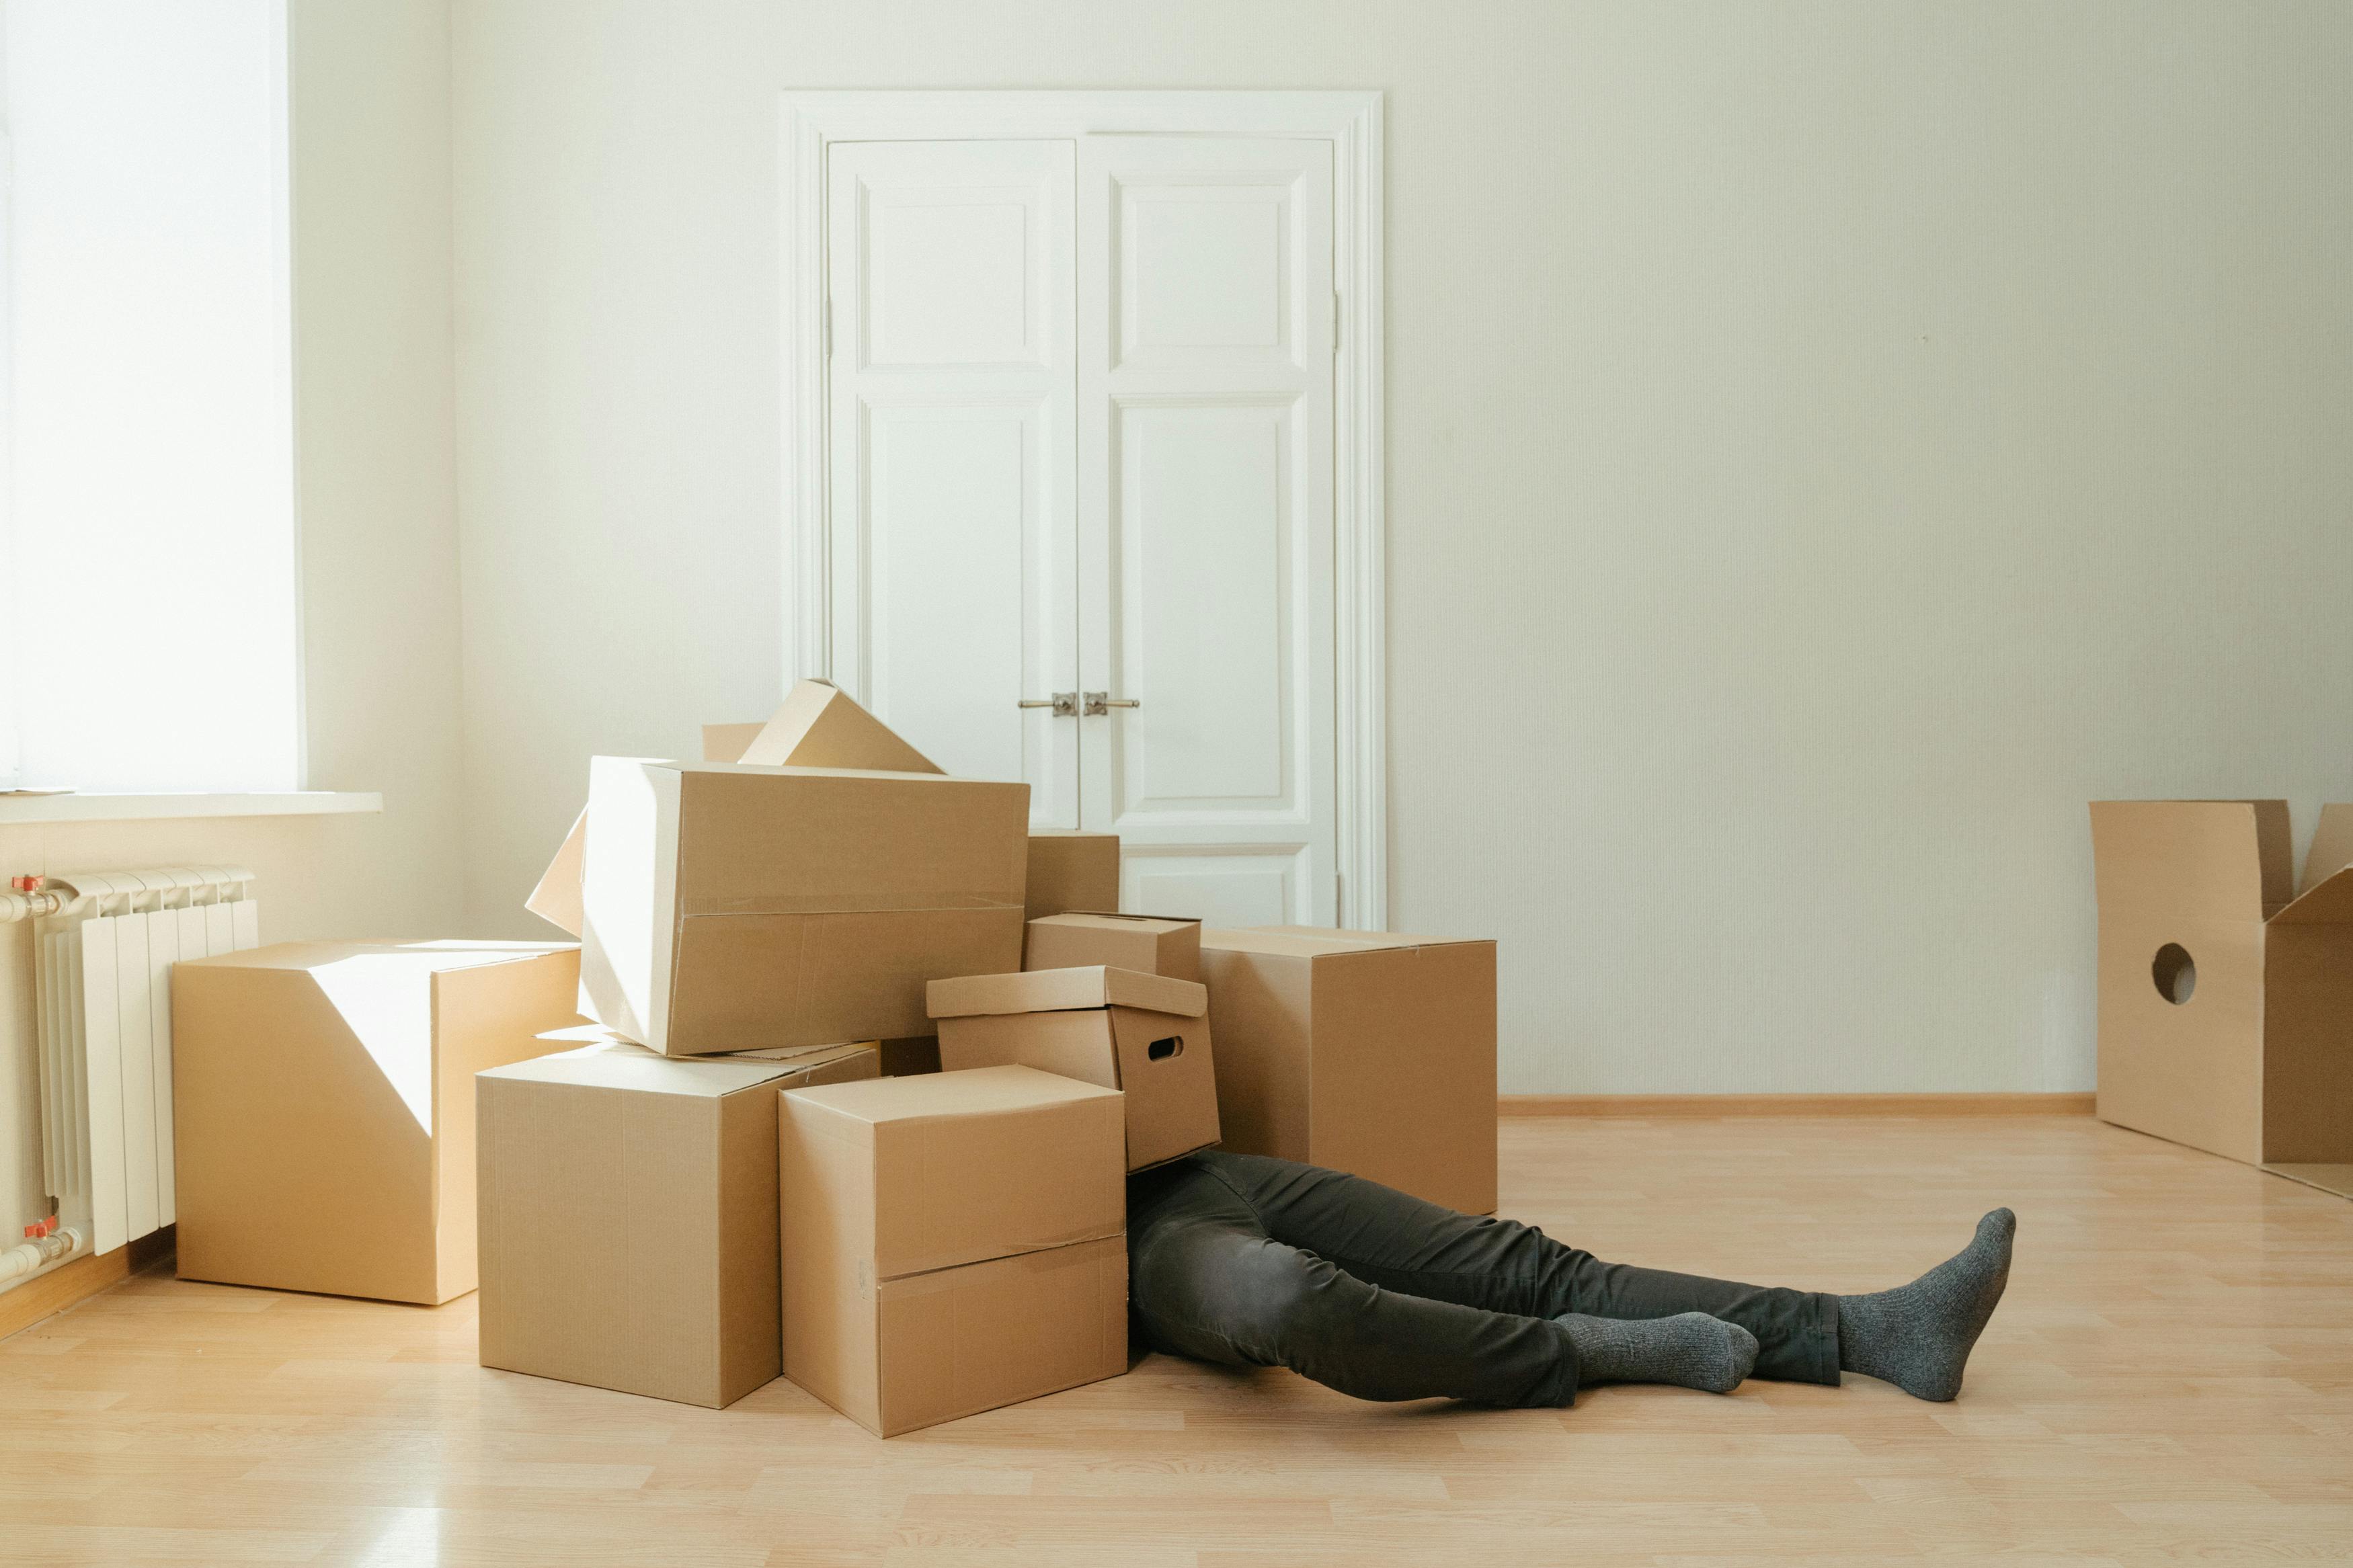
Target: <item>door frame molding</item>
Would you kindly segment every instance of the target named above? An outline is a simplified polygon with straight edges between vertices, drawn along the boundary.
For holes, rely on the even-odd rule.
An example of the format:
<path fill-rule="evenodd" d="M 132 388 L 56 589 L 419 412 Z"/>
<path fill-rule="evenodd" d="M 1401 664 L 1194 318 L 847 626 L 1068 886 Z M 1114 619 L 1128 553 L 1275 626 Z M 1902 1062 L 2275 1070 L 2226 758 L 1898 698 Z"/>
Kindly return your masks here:
<path fill-rule="evenodd" d="M 831 675 L 831 554 L 828 507 L 823 304 L 826 147 L 834 141 L 1063 139 L 1101 132 L 1312 138 L 1333 142 L 1335 281 L 1342 300 L 1334 384 L 1334 621 L 1335 844 L 1339 926 L 1379 931 L 1387 926 L 1383 93 L 1378 90 L 789 90 L 781 95 L 779 164 L 783 184 L 780 318 L 784 344 L 781 397 L 784 525 L 785 680 Z"/>

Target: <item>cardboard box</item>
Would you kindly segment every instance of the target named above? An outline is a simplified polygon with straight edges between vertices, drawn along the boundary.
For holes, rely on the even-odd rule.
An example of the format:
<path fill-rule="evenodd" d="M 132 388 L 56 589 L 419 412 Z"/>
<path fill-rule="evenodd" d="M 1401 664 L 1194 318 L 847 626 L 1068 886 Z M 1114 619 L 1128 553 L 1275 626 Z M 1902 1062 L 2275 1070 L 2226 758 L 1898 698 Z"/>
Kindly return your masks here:
<path fill-rule="evenodd" d="M 1003 971 L 1018 963 L 1029 793 L 1027 784 L 949 779 L 945 775 L 595 758 L 583 881 L 583 1010 L 622 1036 L 673 1057 L 929 1033 L 923 986 L 931 977 Z"/>
<path fill-rule="evenodd" d="M 1119 838 L 1113 834 L 1056 830 L 1031 833 L 1027 888 L 1026 918 L 1034 919 L 1074 910 L 1116 910 L 1120 902 L 1121 854 Z"/>
<path fill-rule="evenodd" d="M 702 727 L 702 760 L 711 762 L 741 762 L 744 754 L 767 726 L 763 722 L 706 724 Z"/>
<path fill-rule="evenodd" d="M 1207 997 L 1199 984 L 1101 966 L 936 980 L 929 986 L 929 1006 L 940 1030 L 940 1063 L 948 1073 L 1008 1064 L 1022 1065 L 1124 1092 L 1127 1167 L 1138 1171 L 1219 1142 L 1217 1083 Z"/>
<path fill-rule="evenodd" d="M 702 730 L 703 760 L 797 766 L 937 773 L 942 771 L 829 682 L 805 679 L 796 683 L 774 715 L 762 725 L 705 725 Z M 583 917 L 580 891 L 589 815 L 584 806 L 524 906 L 576 939 L 582 935 Z"/>
<path fill-rule="evenodd" d="M 1218 1045 L 1218 1092 L 1224 1148 L 1346 1171 L 1466 1213 L 1492 1213 L 1497 1203 L 1495 943 L 1297 927 L 1204 931 L 1201 957 Z"/>
<path fill-rule="evenodd" d="M 2327 805 L 2299 886 L 2295 880 L 2289 814 L 2285 801 L 2099 801 L 2091 805 L 2099 917 L 2098 1113 L 2104 1120 L 2251 1163 L 2353 1163 L 2353 805 Z"/>
<path fill-rule="evenodd" d="M 1195 920 L 1087 911 L 1070 911 L 1029 921 L 1023 966 L 1027 970 L 1106 966 L 1195 982 L 1200 980 L 1199 950 L 1201 921 Z"/>
<path fill-rule="evenodd" d="M 778 1089 L 874 1078 L 878 1056 L 871 1044 L 823 1047 L 780 1061 L 731 1057 L 673 1060 L 628 1043 L 609 1040 L 482 1074 L 479 1077 L 481 1284 L 479 1343 L 481 1365 L 711 1407 L 722 1407 L 776 1377 L 780 1368 L 776 1114 Z"/>
<path fill-rule="evenodd" d="M 284 943 L 174 964 L 172 984 L 178 1275 L 185 1279 L 438 1305 L 476 1285 L 474 1073 L 547 1052 L 541 1032 L 575 1021 L 577 950 L 568 945 L 448 942 Z"/>
<path fill-rule="evenodd" d="M 1114 1091 L 1022 1068 L 1008 1067 L 789 1092 L 780 1096 L 778 1143 L 785 1372 L 794 1382 L 882 1437 L 1118 1374 L 1125 1370 L 1126 1277 L 1122 1100 Z"/>

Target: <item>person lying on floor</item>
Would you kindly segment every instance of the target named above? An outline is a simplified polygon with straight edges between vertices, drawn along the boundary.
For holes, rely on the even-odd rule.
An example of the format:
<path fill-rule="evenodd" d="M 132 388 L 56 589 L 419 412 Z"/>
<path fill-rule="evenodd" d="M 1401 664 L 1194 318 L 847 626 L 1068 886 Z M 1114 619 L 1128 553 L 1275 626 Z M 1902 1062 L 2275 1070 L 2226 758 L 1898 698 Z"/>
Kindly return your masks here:
<path fill-rule="evenodd" d="M 1985 1215 L 1969 1247 L 1909 1285 L 1874 1294 L 1844 1296 L 1743 1284 L 1604 1262 L 1516 1222 L 1460 1214 L 1361 1178 L 1284 1160 L 1206 1151 L 1129 1178 L 1130 1299 L 1154 1349 L 1209 1363 L 1286 1367 L 1349 1395 L 1383 1402 L 1444 1396 L 1493 1406 L 1568 1406 L 1582 1385 L 1648 1382 L 1727 1394 L 1748 1376 L 1837 1385 L 1843 1371 L 1881 1378 L 1924 1400 L 1950 1401 L 1957 1394 L 1969 1353 L 2006 1287 L 2016 1217 L 2007 1207 Z"/>

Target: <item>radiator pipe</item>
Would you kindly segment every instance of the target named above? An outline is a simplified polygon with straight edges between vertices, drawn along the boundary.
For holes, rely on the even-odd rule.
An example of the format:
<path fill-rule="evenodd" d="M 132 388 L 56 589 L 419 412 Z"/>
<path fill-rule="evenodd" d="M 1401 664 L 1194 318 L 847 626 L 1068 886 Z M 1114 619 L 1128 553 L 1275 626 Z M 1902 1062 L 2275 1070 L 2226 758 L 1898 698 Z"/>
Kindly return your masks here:
<path fill-rule="evenodd" d="M 55 915 L 61 912 L 71 900 L 72 892 L 50 888 L 45 877 L 21 876 L 12 879 L 8 890 L 0 892 L 0 923 L 7 923 L 37 916 Z"/>
<path fill-rule="evenodd" d="M 74 1255 L 83 1247 L 83 1237 L 76 1227 L 67 1226 L 47 1235 L 32 1238 L 0 1251 L 0 1282 L 32 1273 L 48 1264 Z"/>

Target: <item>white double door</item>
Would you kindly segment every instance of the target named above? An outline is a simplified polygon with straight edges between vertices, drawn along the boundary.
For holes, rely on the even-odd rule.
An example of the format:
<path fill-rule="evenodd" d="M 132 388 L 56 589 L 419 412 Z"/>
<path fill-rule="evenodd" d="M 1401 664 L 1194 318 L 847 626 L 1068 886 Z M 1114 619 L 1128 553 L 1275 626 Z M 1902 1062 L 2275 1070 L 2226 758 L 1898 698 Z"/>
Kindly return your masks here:
<path fill-rule="evenodd" d="M 1326 141 L 1121 135 L 1057 140 L 842 142 L 827 152 L 828 484 L 832 677 L 953 773 L 1029 781 L 1036 826 L 1116 831 L 1124 841 L 1124 907 L 1238 924 L 1335 921 L 1332 587 L 1334 349 L 1332 144 Z"/>

